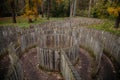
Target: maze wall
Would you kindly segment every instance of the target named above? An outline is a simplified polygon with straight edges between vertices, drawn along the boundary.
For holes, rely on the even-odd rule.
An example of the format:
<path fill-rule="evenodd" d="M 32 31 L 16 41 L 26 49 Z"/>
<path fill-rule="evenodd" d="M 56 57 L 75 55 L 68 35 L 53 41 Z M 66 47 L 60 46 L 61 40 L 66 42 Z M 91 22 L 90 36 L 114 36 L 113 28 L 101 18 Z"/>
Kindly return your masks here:
<path fill-rule="evenodd" d="M 20 75 L 18 80 L 23 78 L 22 72 L 19 74 L 16 72 L 21 71 L 22 71 L 22 67 L 19 61 L 16 61 L 16 59 L 12 58 L 10 58 L 11 53 L 10 55 L 9 48 L 11 52 L 19 58 L 17 60 L 24 54 L 22 53 L 24 53 L 33 47 L 35 47 L 37 48 L 37 52 L 39 65 L 43 68 L 47 70 L 57 71 L 61 71 L 63 74 L 65 79 L 69 77 L 71 75 L 73 75 L 73 79 L 72 77 L 71 80 L 77 80 L 74 75 L 74 68 L 70 66 L 73 65 L 76 63 L 79 53 L 79 46 L 81 46 L 85 47 L 93 52 L 97 61 L 101 59 L 101 56 L 104 50 L 106 51 L 112 56 L 116 59 L 116 61 L 120 63 L 120 59 L 119 61 L 120 55 L 120 37 L 118 36 L 113 35 L 107 32 L 91 29 L 85 28 L 85 26 L 95 23 L 100 23 L 100 21 L 93 20 L 93 21 L 88 20 L 83 22 L 78 18 L 68 19 L 61 21 L 52 21 L 44 23 L 37 25 L 31 25 L 30 28 L 26 29 L 20 29 L 22 28 L 8 26 L 8 27 L 1 26 L 0 29 L 0 57 L 4 57 L 8 55 L 9 55 L 10 61 L 15 62 L 17 62 L 12 64 L 15 66 L 19 66 L 14 68 L 9 68 L 8 73 L 7 72 L 8 76 L 11 72 L 12 77 L 15 75 Z M 63 71 L 67 69 L 69 69 L 70 74 L 66 75 L 64 74 L 67 73 Z M 11 50 L 10 45 L 12 42 L 13 46 L 14 49 L 12 49 Z M 66 55 L 68 59 L 65 59 L 67 58 L 63 56 Z M 11 79 L 10 75 L 8 78 Z M 13 70 L 11 71 L 9 73 L 9 70 Z M 12 63 L 8 64 L 11 65 Z M 70 63 L 71 65 L 68 64 Z"/>

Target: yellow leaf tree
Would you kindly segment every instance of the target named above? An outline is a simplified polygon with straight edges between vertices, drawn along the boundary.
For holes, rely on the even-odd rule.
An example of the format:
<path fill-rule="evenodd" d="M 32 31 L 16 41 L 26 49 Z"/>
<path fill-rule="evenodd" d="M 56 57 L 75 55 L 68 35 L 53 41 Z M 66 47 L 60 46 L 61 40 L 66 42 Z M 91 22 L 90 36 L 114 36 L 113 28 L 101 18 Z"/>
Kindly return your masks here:
<path fill-rule="evenodd" d="M 37 20 L 39 14 L 38 13 L 38 5 L 42 4 L 41 3 L 41 0 L 26 0 L 26 3 L 25 12 L 24 16 L 28 18 L 28 22 L 30 22 L 30 23 L 34 21 L 32 20 Z"/>
<path fill-rule="evenodd" d="M 115 0 L 117 1 L 112 2 L 112 7 L 108 7 L 108 9 L 107 10 L 109 14 L 114 16 L 115 18 L 116 16 L 115 26 L 113 27 L 118 28 L 119 27 L 120 19 L 120 0 Z"/>
<path fill-rule="evenodd" d="M 34 5 L 34 9 L 33 9 L 35 13 L 34 15 L 35 19 L 36 21 L 39 14 L 38 9 L 40 4 L 41 5 L 42 4 L 42 0 L 33 0 Z"/>

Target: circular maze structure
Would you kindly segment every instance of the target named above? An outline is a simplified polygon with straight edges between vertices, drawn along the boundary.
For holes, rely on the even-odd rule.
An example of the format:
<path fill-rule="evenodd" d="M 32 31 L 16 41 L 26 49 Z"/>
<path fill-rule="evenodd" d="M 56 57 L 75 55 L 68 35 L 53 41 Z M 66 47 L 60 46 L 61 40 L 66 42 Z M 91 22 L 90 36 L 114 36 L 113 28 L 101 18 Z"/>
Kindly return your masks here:
<path fill-rule="evenodd" d="M 44 23 L 37 25 L 31 25 L 29 29 L 24 29 L 12 27 L 11 26 L 7 27 L 1 26 L 0 29 L 0 80 L 119 80 L 120 78 L 120 70 L 119 66 L 120 62 L 119 60 L 120 56 L 120 37 L 109 33 L 108 32 L 91 29 L 84 27 L 93 24 L 99 24 L 103 22 L 101 21 L 96 19 L 86 18 L 71 18 L 73 19 L 69 19 L 58 21 L 52 21 Z"/>
<path fill-rule="evenodd" d="M 39 46 L 37 47 L 39 63 L 40 66 L 45 69 L 55 71 L 60 71 L 61 67 L 60 68 L 61 60 L 61 56 L 62 52 L 65 52 L 66 54 L 69 58 L 72 63 L 75 64 L 78 58 L 77 59 L 79 52 L 79 46 L 77 44 L 77 40 L 75 34 L 72 33 L 73 29 L 69 27 L 65 26 L 58 27 L 57 25 L 57 27 L 55 26 L 51 27 L 53 26 L 49 27 L 50 26 L 46 27 L 42 27 L 40 30 L 41 34 L 40 32 Z"/>

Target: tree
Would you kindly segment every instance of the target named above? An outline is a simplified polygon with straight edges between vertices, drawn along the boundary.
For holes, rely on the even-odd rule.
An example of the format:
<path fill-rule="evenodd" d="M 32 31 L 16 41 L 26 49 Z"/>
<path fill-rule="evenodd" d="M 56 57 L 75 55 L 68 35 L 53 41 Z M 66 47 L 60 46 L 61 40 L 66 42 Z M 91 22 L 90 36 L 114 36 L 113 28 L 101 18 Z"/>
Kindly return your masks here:
<path fill-rule="evenodd" d="M 39 5 L 43 4 L 42 3 L 42 0 L 33 0 L 34 5 L 33 6 L 35 12 L 34 17 L 35 15 L 35 20 L 37 20 L 38 15 L 39 17 L 39 12 L 38 11 Z"/>
<path fill-rule="evenodd" d="M 69 16 L 70 12 L 69 4 L 69 0 L 52 0 L 51 5 L 50 12 L 50 16 L 55 17 L 64 17 Z"/>
<path fill-rule="evenodd" d="M 73 13 L 74 11 L 73 16 L 77 15 L 76 14 L 76 6 L 77 0 L 74 0 L 74 9 Z"/>
<path fill-rule="evenodd" d="M 41 0 L 41 7 L 42 17 L 44 17 L 44 0 Z"/>
<path fill-rule="evenodd" d="M 88 17 L 88 12 L 89 4 L 89 0 L 79 0 L 78 2 L 77 0 L 76 7 L 77 7 L 76 10 L 76 14 L 77 16 L 81 16 Z M 92 2 L 92 4 L 93 4 L 93 3 Z"/>
<path fill-rule="evenodd" d="M 50 17 L 50 6 L 51 0 L 47 0 L 47 17 L 48 21 Z"/>
<path fill-rule="evenodd" d="M 33 12 L 32 5 L 33 5 L 31 1 L 32 0 L 26 0 L 26 3 L 25 14 L 23 15 L 27 16 L 28 20 L 29 23 L 34 22 L 32 20 L 34 13 Z"/>
<path fill-rule="evenodd" d="M 91 16 L 91 12 L 92 0 L 89 0 L 89 6 L 88 17 L 90 17 Z"/>
<path fill-rule="evenodd" d="M 70 17 L 71 17 L 75 16 L 76 12 L 76 0 L 70 0 Z"/>
<path fill-rule="evenodd" d="M 17 22 L 16 19 L 16 6 L 15 2 L 16 4 L 15 0 L 9 0 L 10 5 L 12 14 L 12 19 L 14 24 L 15 23 Z"/>
<path fill-rule="evenodd" d="M 117 28 L 119 27 L 120 19 L 120 0 L 113 0 L 115 1 L 111 1 L 111 7 L 108 7 L 108 11 L 110 15 L 114 15 L 114 16 L 116 19 L 114 27 Z"/>
<path fill-rule="evenodd" d="M 120 7 L 110 7 L 109 6 L 108 11 L 110 15 L 114 15 L 116 17 L 115 26 L 113 27 L 118 28 L 119 27 L 120 19 Z"/>
<path fill-rule="evenodd" d="M 25 15 L 24 13 L 25 17 L 29 18 L 28 19 L 29 24 L 30 23 L 33 22 L 33 18 L 35 20 L 37 20 L 38 14 L 39 16 L 38 11 L 38 5 L 41 4 L 41 0 L 26 0 Z"/>
<path fill-rule="evenodd" d="M 108 18 L 109 16 L 108 11 L 107 13 L 107 9 L 110 4 L 109 5 L 109 0 L 96 0 L 96 1 L 92 1 L 92 4 L 94 2 L 94 5 L 92 9 L 92 16 L 96 18 Z"/>
<path fill-rule="evenodd" d="M 56 2 L 59 6 L 62 1 L 63 3 L 63 0 L 56 0 Z"/>

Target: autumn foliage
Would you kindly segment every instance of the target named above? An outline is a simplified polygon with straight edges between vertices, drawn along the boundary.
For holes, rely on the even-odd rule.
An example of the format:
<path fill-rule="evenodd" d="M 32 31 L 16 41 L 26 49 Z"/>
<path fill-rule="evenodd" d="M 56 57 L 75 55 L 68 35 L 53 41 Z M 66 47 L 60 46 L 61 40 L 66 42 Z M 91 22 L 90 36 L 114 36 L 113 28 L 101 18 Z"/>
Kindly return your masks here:
<path fill-rule="evenodd" d="M 41 0 L 26 0 L 26 3 L 24 16 L 28 18 L 29 22 L 32 22 L 33 20 L 37 20 L 38 14 L 39 16 L 38 11 L 38 4 L 39 6 L 41 4 Z"/>
<path fill-rule="evenodd" d="M 120 7 L 115 7 L 117 8 L 113 7 L 110 7 L 106 10 L 108 11 L 110 15 L 114 15 L 115 17 L 119 16 L 120 12 Z"/>
<path fill-rule="evenodd" d="M 59 4 L 65 0 L 57 0 L 55 1 Z"/>
<path fill-rule="evenodd" d="M 120 19 L 120 6 L 116 6 L 118 7 L 109 7 L 108 10 L 109 14 L 115 16 L 116 17 L 115 28 L 118 28 L 119 27 Z"/>

